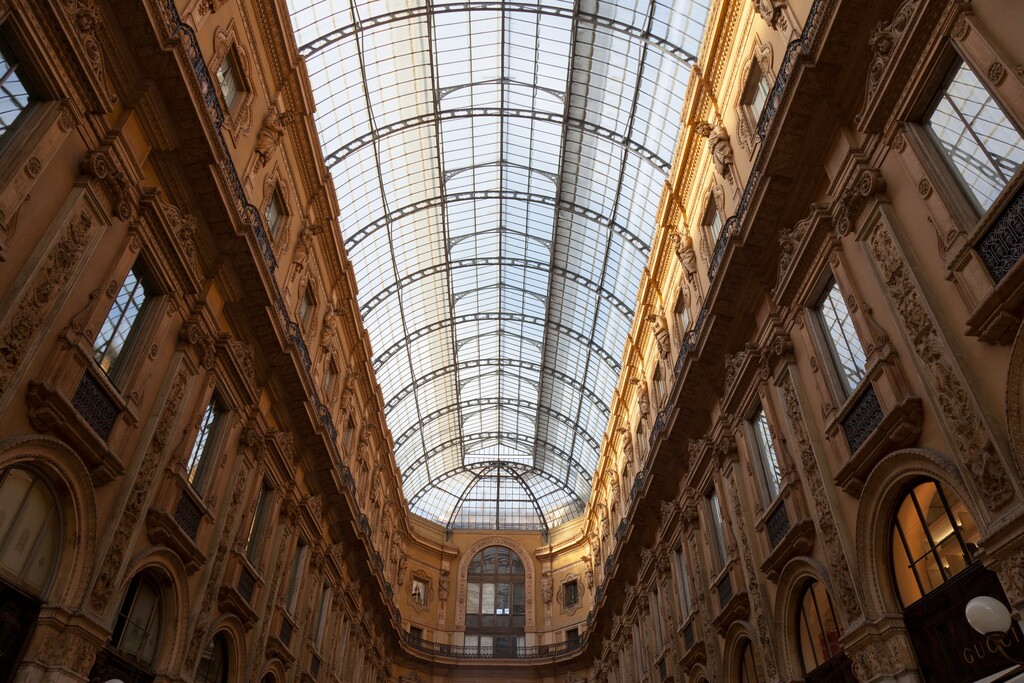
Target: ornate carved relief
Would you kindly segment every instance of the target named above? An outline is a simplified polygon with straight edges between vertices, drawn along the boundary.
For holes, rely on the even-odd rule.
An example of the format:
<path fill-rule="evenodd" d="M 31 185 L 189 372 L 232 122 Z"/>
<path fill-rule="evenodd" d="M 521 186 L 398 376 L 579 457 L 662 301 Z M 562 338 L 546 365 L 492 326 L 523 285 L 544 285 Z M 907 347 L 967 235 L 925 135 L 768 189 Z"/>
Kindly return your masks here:
<path fill-rule="evenodd" d="M 686 280 L 692 283 L 697 273 L 697 267 L 696 254 L 694 249 L 693 242 L 685 226 L 681 226 L 678 230 L 674 232 L 671 238 L 675 246 L 675 253 L 681 264 Z"/>
<path fill-rule="evenodd" d="M 713 126 L 707 122 L 696 125 L 696 133 L 708 139 L 708 148 L 711 155 L 716 172 L 723 178 L 731 183 L 735 183 L 734 168 L 734 155 L 727 130 L 720 124 Z"/>
<path fill-rule="evenodd" d="M 754 566 L 748 540 L 748 534 L 741 530 L 737 530 L 740 543 L 740 551 L 747 581 L 747 591 L 756 626 L 757 636 L 760 643 L 768 679 L 773 681 L 776 677 L 776 666 L 775 653 L 770 636 L 771 630 L 766 616 L 766 612 L 757 578 L 759 575 Z M 730 499 L 734 513 L 737 519 L 741 518 L 739 494 L 733 470 L 730 468 L 727 478 Z"/>
<path fill-rule="evenodd" d="M 968 391 L 949 359 L 949 353 L 939 338 L 937 330 L 917 288 L 910 278 L 906 264 L 900 255 L 887 227 L 880 223 L 870 237 L 869 244 L 882 276 L 888 286 L 892 302 L 900 316 L 916 353 L 927 371 L 924 375 L 932 384 L 944 418 L 953 434 L 959 455 L 965 465 L 969 475 L 982 493 L 983 502 L 990 511 L 997 511 L 1013 499 L 1014 493 L 1009 477 L 988 431 L 974 407 Z"/>
<path fill-rule="evenodd" d="M 56 244 L 47 254 L 43 263 L 24 290 L 25 294 L 15 306 L 6 323 L 0 330 L 0 396 L 6 391 L 16 371 L 24 359 L 28 346 L 37 333 L 55 298 L 60 293 L 78 262 L 94 229 L 94 220 L 83 211 L 70 221 L 62 231 Z"/>
<path fill-rule="evenodd" d="M 875 194 L 883 192 L 886 186 L 885 181 L 880 171 L 876 169 L 864 169 L 857 177 L 855 181 L 849 183 L 840 196 L 833 202 L 832 207 L 837 237 L 842 238 L 851 232 L 856 226 L 857 217 L 869 198 Z"/>
<path fill-rule="evenodd" d="M 894 49 L 902 40 L 910 22 L 921 0 L 904 0 L 890 21 L 879 22 L 872 31 L 868 41 L 873 54 L 868 73 L 866 91 L 866 100 L 870 101 L 878 87 L 889 63 Z"/>
<path fill-rule="evenodd" d="M 222 577 L 223 569 L 234 527 L 233 523 L 242 499 L 248 470 L 244 466 L 239 469 L 216 551 L 210 571 L 206 578 L 207 583 L 194 628 L 185 657 L 186 667 L 189 671 L 194 666 L 200 648 L 204 643 L 210 615 Z"/>
<path fill-rule="evenodd" d="M 101 564 L 99 574 L 89 600 L 90 606 L 99 612 L 103 611 L 111 595 L 131 539 L 133 530 L 141 514 L 151 490 L 157 469 L 167 443 L 167 439 L 181 407 L 187 382 L 187 371 L 183 368 L 178 371 L 169 391 L 161 414 L 122 514 L 117 522 L 108 551 Z"/>
<path fill-rule="evenodd" d="M 285 112 L 279 113 L 272 107 L 265 117 L 263 125 L 257 135 L 254 154 L 253 173 L 258 173 L 265 167 L 273 153 L 277 149 L 284 137 L 286 128 L 294 121 L 294 117 L 291 113 Z"/>
<path fill-rule="evenodd" d="M 823 544 L 832 581 L 849 622 L 859 617 L 862 612 L 852 579 L 850 567 L 841 544 L 837 527 L 828 501 L 799 403 L 791 374 L 787 373 L 782 384 L 782 388 L 787 416 L 804 471 L 804 479 L 810 491 Z"/>
<path fill-rule="evenodd" d="M 756 11 L 767 24 L 772 28 L 783 32 L 788 30 L 788 23 L 782 11 L 786 6 L 786 0 L 752 0 Z"/>

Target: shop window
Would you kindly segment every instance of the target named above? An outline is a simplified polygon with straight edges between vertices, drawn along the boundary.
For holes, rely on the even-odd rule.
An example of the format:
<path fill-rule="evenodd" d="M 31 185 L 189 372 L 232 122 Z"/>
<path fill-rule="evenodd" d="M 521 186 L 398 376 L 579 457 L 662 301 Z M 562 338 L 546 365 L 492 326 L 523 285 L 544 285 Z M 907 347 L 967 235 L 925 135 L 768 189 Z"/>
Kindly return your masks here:
<path fill-rule="evenodd" d="M 760 674 L 755 657 L 752 644 L 748 639 L 741 647 L 739 673 L 739 683 L 763 683 L 763 679 Z"/>
<path fill-rule="evenodd" d="M 227 112 L 231 112 L 243 91 L 243 85 L 238 64 L 238 57 L 233 47 L 227 51 L 217 68 L 216 76 Z"/>
<path fill-rule="evenodd" d="M 781 471 L 776 450 L 771 435 L 770 427 L 763 407 L 759 407 L 751 420 L 751 427 L 754 434 L 755 448 L 758 454 L 765 487 L 769 501 L 774 500 L 779 494 L 781 486 Z"/>
<path fill-rule="evenodd" d="M 829 347 L 830 354 L 844 390 L 847 396 L 853 393 L 865 376 L 866 356 L 841 291 L 837 283 L 833 280 L 816 306 L 816 310 Z"/>
<path fill-rule="evenodd" d="M 187 462 L 186 471 L 187 480 L 197 492 L 201 492 L 204 487 L 211 464 L 215 447 L 217 429 L 222 415 L 222 410 L 217 399 L 212 397 L 203 414 L 198 432 Z"/>
<path fill-rule="evenodd" d="M 953 493 L 934 480 L 927 480 L 916 485 L 907 493 L 898 507 L 892 530 L 892 568 L 900 598 L 904 606 L 910 605 L 968 567 L 973 562 L 980 534 L 971 514 Z"/>
<path fill-rule="evenodd" d="M 28 109 L 32 101 L 36 99 L 35 93 L 31 92 L 29 84 L 25 78 L 21 64 L 8 40 L 0 33 L 0 95 L 0 138 L 7 134 L 13 127 L 18 118 Z"/>
<path fill-rule="evenodd" d="M 248 560 L 255 565 L 258 560 L 263 541 L 267 534 L 270 509 L 273 502 L 273 488 L 264 480 L 258 495 L 245 543 L 245 553 Z"/>
<path fill-rule="evenodd" d="M 112 644 L 120 653 L 147 665 L 152 664 L 155 658 L 159 641 L 162 622 L 162 598 L 160 589 L 150 577 L 140 573 L 133 578 L 121 606 L 112 636 Z"/>
<path fill-rule="evenodd" d="M 578 581 L 574 579 L 566 582 L 563 586 L 564 602 L 564 607 L 573 607 L 579 604 L 579 600 Z"/>
<path fill-rule="evenodd" d="M 924 119 L 924 124 L 977 208 L 983 213 L 991 206 L 1024 161 L 1024 139 L 976 74 L 965 62 L 959 61 L 951 70 L 944 84 Z"/>
<path fill-rule="evenodd" d="M 56 501 L 50 489 L 43 480 L 31 471 L 19 468 L 9 468 L 0 472 L 0 574 L 14 584 L 37 596 L 42 596 L 50 581 L 56 567 L 59 550 L 60 522 Z"/>
<path fill-rule="evenodd" d="M 271 239 L 275 239 L 284 223 L 285 215 L 284 208 L 284 204 L 281 199 L 279 190 L 276 187 L 271 193 L 264 212 L 264 217 L 268 233 Z"/>
<path fill-rule="evenodd" d="M 126 352 L 137 337 L 146 304 L 152 297 L 145 284 L 145 277 L 138 263 L 128 273 L 102 325 L 93 345 L 93 357 L 100 367 L 112 380 L 116 380 L 123 364 Z"/>
<path fill-rule="evenodd" d="M 763 72 L 757 60 L 753 60 L 741 100 L 750 119 L 752 129 L 756 130 L 761 115 L 767 102 L 771 88 L 767 77 Z"/>
<path fill-rule="evenodd" d="M 828 592 L 820 582 L 813 580 L 806 587 L 801 600 L 797 626 L 800 652 L 805 673 L 810 673 L 843 651 L 839 640 L 842 634 Z"/>
<path fill-rule="evenodd" d="M 715 569 L 719 571 L 725 567 L 727 555 L 724 532 L 724 526 L 719 499 L 715 490 L 711 489 L 706 498 L 706 503 L 708 523 L 711 528 L 711 543 L 712 557 Z"/>
<path fill-rule="evenodd" d="M 225 638 L 222 634 L 218 634 L 210 641 L 202 654 L 196 676 L 196 683 L 226 683 L 228 679 L 228 651 Z"/>

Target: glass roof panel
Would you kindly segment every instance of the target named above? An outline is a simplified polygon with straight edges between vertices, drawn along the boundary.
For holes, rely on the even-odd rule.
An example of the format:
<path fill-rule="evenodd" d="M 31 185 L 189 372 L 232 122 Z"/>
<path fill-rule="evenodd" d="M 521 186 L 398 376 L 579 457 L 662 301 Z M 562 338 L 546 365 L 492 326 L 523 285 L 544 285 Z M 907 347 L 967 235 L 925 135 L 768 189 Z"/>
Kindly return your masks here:
<path fill-rule="evenodd" d="M 711 0 L 547 0 L 440 2 L 429 0 L 289 0 L 299 51 L 306 60 L 316 105 L 315 121 L 338 196 L 342 236 L 359 285 L 359 300 L 411 511 L 450 527 L 544 530 L 581 514 L 589 492 L 642 272 L 653 236 L 655 213 L 679 131 L 679 114 Z"/>

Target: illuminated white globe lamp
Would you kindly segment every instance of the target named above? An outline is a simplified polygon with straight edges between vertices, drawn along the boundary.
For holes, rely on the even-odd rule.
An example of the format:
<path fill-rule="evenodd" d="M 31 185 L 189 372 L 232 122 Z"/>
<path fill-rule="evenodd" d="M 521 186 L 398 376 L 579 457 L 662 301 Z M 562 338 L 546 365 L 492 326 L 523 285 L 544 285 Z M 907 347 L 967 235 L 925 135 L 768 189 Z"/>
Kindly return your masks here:
<path fill-rule="evenodd" d="M 978 596 L 968 602 L 965 609 L 966 618 L 973 629 L 985 636 L 996 635 L 1001 636 L 1010 630 L 1012 623 L 1010 612 L 1007 606 L 1000 601 L 990 596 Z"/>

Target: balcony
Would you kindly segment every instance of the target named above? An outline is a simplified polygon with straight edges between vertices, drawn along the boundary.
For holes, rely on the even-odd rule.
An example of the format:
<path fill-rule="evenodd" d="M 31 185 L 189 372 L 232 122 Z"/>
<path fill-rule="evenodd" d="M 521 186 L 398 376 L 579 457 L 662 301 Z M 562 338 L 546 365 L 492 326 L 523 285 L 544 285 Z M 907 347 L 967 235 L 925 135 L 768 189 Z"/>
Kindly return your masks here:
<path fill-rule="evenodd" d="M 457 659 L 474 659 L 481 660 L 492 659 L 513 660 L 548 659 L 562 655 L 569 655 L 581 650 L 584 643 L 582 637 L 574 640 L 546 645 L 522 646 L 466 646 L 432 642 L 405 632 L 404 637 L 405 644 L 415 651 L 434 656 L 442 656 Z"/>

